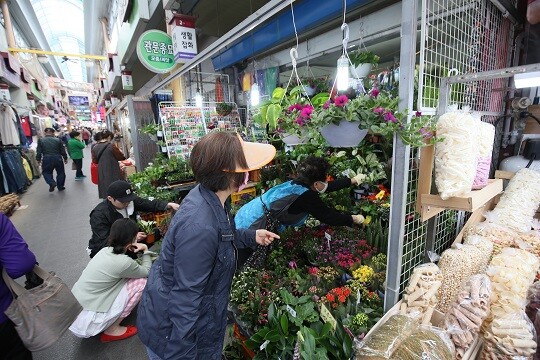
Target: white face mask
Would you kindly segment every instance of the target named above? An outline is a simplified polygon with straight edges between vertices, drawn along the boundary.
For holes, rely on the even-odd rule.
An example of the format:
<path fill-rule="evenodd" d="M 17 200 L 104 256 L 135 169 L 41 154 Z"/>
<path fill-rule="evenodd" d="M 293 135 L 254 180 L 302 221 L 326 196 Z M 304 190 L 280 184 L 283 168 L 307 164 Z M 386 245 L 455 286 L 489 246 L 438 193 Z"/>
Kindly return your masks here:
<path fill-rule="evenodd" d="M 249 172 L 246 172 L 245 175 L 244 182 L 239 186 L 238 191 L 239 192 L 246 188 L 247 185 L 249 180 Z"/>
<path fill-rule="evenodd" d="M 322 190 L 319 190 L 315 185 L 314 187 L 317 192 L 321 194 L 326 192 L 326 191 L 328 187 L 328 183 L 326 182 L 319 181 L 319 183 L 322 183 L 324 185 Z"/>

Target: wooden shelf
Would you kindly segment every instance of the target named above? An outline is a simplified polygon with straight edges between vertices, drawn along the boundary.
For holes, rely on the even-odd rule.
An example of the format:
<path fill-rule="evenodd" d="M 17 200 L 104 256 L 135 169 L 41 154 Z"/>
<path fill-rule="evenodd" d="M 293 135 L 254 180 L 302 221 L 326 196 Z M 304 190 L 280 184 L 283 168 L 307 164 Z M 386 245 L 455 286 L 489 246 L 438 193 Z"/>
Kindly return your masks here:
<path fill-rule="evenodd" d="M 460 197 L 453 197 L 443 201 L 439 195 L 427 194 L 421 194 L 422 218 L 423 222 L 439 213 L 445 209 L 461 210 L 464 211 L 473 212 L 482 207 L 489 201 L 503 191 L 503 179 L 490 179 L 488 186 L 480 190 L 473 190 L 468 195 Z"/>

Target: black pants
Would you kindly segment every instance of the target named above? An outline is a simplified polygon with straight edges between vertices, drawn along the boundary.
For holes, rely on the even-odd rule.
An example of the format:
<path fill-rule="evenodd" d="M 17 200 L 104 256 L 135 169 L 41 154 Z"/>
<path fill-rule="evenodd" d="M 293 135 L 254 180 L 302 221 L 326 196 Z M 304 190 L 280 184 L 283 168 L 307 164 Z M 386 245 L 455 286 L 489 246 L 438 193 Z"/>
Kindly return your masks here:
<path fill-rule="evenodd" d="M 83 175 L 82 169 L 82 165 L 83 159 L 82 158 L 80 159 L 73 159 L 74 164 L 75 162 L 76 170 L 76 177 L 82 177 Z"/>
<path fill-rule="evenodd" d="M 14 327 L 14 324 L 9 320 L 0 325 L 0 339 L 2 339 L 2 348 L 0 352 L 0 360 L 32 360 L 32 354 L 24 345 Z"/>
<path fill-rule="evenodd" d="M 59 189 L 63 188 L 65 183 L 65 178 L 66 178 L 63 159 L 61 155 L 44 155 L 42 162 L 42 173 L 45 180 L 49 185 L 53 185 L 58 186 Z M 56 178 L 56 182 L 54 181 L 53 172 L 55 169 L 57 174 Z"/>

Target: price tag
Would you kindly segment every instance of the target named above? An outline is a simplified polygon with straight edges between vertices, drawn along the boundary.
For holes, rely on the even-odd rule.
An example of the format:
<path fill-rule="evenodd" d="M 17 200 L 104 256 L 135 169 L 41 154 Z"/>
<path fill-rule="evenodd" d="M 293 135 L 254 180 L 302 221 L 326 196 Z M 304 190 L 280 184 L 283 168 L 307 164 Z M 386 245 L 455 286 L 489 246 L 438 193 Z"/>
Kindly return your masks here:
<path fill-rule="evenodd" d="M 300 330 L 299 332 L 298 330 L 297 335 L 297 340 L 299 343 L 303 343 L 305 340 Z"/>
<path fill-rule="evenodd" d="M 337 322 L 331 313 L 328 309 L 324 304 L 321 304 L 320 315 L 324 322 L 326 323 L 330 323 L 334 331 L 335 331 L 337 326 Z"/>
<path fill-rule="evenodd" d="M 361 301 L 361 294 L 359 290 L 357 290 L 357 299 L 356 304 L 359 305 Z"/>
<path fill-rule="evenodd" d="M 326 232 L 325 233 L 324 235 L 327 241 L 327 244 L 329 251 L 331 247 L 330 245 L 330 242 L 332 239 L 331 235 Z"/>
<path fill-rule="evenodd" d="M 260 349 L 261 351 L 265 349 L 269 343 L 271 341 L 267 340 L 265 342 L 261 344 Z"/>
<path fill-rule="evenodd" d="M 291 307 L 288 305 L 287 304 L 286 309 L 290 314 L 291 316 L 295 318 L 297 315 L 296 311 Z"/>
<path fill-rule="evenodd" d="M 342 173 L 342 175 L 346 177 L 350 177 L 351 171 L 351 169 L 346 169 L 348 170 L 344 170 Z"/>

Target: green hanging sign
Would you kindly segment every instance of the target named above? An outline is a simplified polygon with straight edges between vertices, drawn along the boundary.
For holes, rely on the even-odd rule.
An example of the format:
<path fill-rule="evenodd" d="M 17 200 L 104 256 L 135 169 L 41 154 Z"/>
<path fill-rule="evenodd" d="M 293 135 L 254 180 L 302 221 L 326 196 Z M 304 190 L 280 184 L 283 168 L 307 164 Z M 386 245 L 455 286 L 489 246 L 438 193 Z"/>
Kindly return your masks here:
<path fill-rule="evenodd" d="M 148 30 L 141 35 L 137 43 L 137 54 L 139 59 L 144 66 L 152 72 L 163 73 L 171 71 L 175 64 L 172 40 L 170 36 L 164 32 L 159 30 Z"/>

